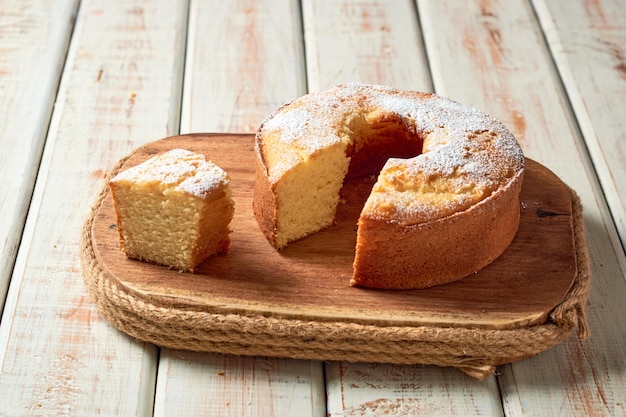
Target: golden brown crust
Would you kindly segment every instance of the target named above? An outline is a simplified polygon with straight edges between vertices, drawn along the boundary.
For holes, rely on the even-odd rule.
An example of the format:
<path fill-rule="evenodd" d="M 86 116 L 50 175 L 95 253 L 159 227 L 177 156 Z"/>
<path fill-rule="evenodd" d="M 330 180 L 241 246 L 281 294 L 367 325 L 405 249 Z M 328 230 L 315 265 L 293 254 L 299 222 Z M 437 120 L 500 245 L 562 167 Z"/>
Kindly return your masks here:
<path fill-rule="evenodd" d="M 520 214 L 519 194 L 524 175 L 517 178 L 510 186 L 469 209 L 438 220 L 411 226 L 401 226 L 361 216 L 359 222 L 357 248 L 351 285 L 385 289 L 410 289 L 423 288 L 448 283 L 469 275 L 485 267 L 502 254 L 511 243 L 518 230 Z"/>
<path fill-rule="evenodd" d="M 109 185 L 112 197 L 115 215 L 116 215 L 116 228 L 118 232 L 119 240 L 119 246 L 121 251 L 125 254 L 125 240 L 123 237 L 123 227 L 121 219 L 121 214 L 118 205 L 118 200 L 116 196 L 117 190 L 117 184 L 113 182 L 109 182 Z"/>
<path fill-rule="evenodd" d="M 277 211 L 277 203 L 263 163 L 261 154 L 257 153 L 258 160 L 255 170 L 255 181 L 253 205 L 253 212 L 259 224 L 261 230 L 271 244 L 276 247 Z"/>

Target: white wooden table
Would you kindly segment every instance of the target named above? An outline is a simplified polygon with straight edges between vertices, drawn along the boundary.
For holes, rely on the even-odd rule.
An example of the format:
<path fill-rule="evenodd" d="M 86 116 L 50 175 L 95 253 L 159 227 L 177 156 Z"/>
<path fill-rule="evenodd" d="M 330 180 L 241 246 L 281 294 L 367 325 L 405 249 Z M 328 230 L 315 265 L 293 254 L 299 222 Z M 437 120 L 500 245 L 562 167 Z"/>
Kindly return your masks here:
<path fill-rule="evenodd" d="M 383 0 L 375 2 L 359 0 L 0 0 L 0 308 L 0 416 L 368 416 L 372 415 L 543 416 L 626 416 L 626 0 Z M 78 249 L 81 227 L 111 165 L 142 144 L 181 132 L 254 132 L 263 118 L 286 100 L 345 81 L 369 82 L 435 92 L 486 111 L 501 119 L 516 134 L 527 156 L 549 167 L 580 194 L 585 210 L 586 237 L 591 259 L 592 287 L 588 308 L 591 338 L 581 342 L 574 335 L 558 346 L 530 359 L 499 367 L 496 374 L 484 380 L 475 380 L 455 370 L 424 366 L 334 363 L 193 353 L 168 350 L 136 342 L 105 322 L 92 304 L 83 285 Z"/>

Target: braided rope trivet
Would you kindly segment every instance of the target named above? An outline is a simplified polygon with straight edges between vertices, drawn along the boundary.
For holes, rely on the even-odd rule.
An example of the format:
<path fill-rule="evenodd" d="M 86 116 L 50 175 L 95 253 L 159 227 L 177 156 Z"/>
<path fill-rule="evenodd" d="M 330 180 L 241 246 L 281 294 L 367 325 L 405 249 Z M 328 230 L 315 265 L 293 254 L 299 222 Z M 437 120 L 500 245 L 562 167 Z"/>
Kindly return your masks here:
<path fill-rule="evenodd" d="M 520 360 L 540 353 L 562 342 L 574 329 L 578 329 L 578 338 L 583 339 L 589 336 L 585 311 L 590 282 L 588 257 L 585 243 L 581 202 L 575 192 L 571 190 L 574 235 L 578 273 L 566 297 L 551 312 L 546 323 L 517 329 L 499 330 L 428 326 L 382 326 L 341 322 L 323 322 L 234 314 L 218 314 L 200 310 L 185 309 L 153 303 L 148 297 L 141 298 L 114 283 L 97 260 L 92 243 L 92 225 L 99 206 L 109 191 L 106 184 L 101 191 L 84 226 L 81 241 L 81 257 L 85 284 L 93 300 L 105 318 L 117 328 L 135 338 L 168 348 L 193 351 L 320 360 L 339 360 L 353 362 L 372 362 L 406 364 L 426 364 L 455 367 L 474 377 L 485 378 L 494 372 L 497 365 Z M 110 171 L 108 179 L 120 170 L 126 159 L 123 159 Z"/>

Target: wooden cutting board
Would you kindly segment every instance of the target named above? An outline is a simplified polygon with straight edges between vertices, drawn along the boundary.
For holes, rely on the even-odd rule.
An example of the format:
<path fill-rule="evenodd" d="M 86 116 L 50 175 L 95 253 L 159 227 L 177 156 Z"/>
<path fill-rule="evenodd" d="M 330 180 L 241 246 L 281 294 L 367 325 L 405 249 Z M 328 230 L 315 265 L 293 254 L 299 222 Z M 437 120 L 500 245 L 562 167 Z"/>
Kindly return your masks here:
<path fill-rule="evenodd" d="M 187 307 L 218 314 L 258 314 L 267 317 L 382 325 L 418 326 L 425 325 L 495 329 L 512 329 L 543 323 L 552 309 L 564 298 L 577 274 L 576 255 L 572 224 L 572 198 L 570 188 L 545 167 L 528 159 L 521 198 L 521 224 L 515 240 L 503 255 L 484 269 L 457 282 L 422 290 L 373 290 L 350 287 L 358 215 L 372 185 L 371 178 L 350 182 L 341 190 L 346 203 L 339 206 L 335 224 L 316 234 L 291 244 L 281 251 L 276 251 L 260 232 L 252 212 L 255 157 L 253 147 L 254 135 L 190 134 L 165 139 L 151 143 L 135 151 L 125 163 L 123 169 L 138 164 L 154 155 L 178 147 L 204 154 L 230 174 L 236 210 L 232 225 L 231 248 L 228 254 L 209 258 L 192 275 L 125 258 L 119 247 L 115 215 L 110 194 L 102 201 L 93 223 L 92 240 L 97 259 L 117 285 L 139 298 L 148 298 L 154 304 L 183 309 Z"/>

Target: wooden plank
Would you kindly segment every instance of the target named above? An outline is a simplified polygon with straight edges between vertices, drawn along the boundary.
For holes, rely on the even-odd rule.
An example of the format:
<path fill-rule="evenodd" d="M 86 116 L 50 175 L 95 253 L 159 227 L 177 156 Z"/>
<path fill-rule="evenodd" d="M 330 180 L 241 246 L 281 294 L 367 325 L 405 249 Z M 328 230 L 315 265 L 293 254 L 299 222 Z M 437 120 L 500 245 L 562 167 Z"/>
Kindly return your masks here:
<path fill-rule="evenodd" d="M 157 351 L 154 347 L 133 341 L 104 322 L 89 299 L 82 281 L 78 250 L 80 230 L 91 205 L 102 186 L 104 172 L 113 163 L 139 144 L 177 132 L 178 125 L 187 4 L 183 2 L 139 1 L 108 1 L 105 8 L 100 2 L 85 0 L 81 5 L 57 99 L 30 210 L 0 328 L 0 415 L 139 415 L 143 416 L 152 413 Z"/>
<path fill-rule="evenodd" d="M 191 4 L 181 127 L 181 133 L 206 132 L 254 133 L 264 118 L 278 106 L 305 93 L 306 89 L 302 44 L 300 11 L 299 2 L 294 0 L 262 1 L 247 0 L 235 2 L 230 1 L 210 2 L 194 0 Z"/>
<path fill-rule="evenodd" d="M 78 5 L 77 0 L 69 0 L 53 3 L 37 0 L 21 1 L 1 0 L 0 6 L 0 187 L 3 191 L 0 195 L 0 280 L 0 308 L 4 303 L 37 173 L 53 105 L 73 25 L 73 18 Z"/>
<path fill-rule="evenodd" d="M 400 88 L 433 92 L 429 74 L 425 69 L 425 57 L 414 3 L 409 0 L 387 0 L 379 2 L 373 2 L 366 0 L 354 0 L 328 1 L 306 0 L 303 3 L 303 14 L 308 86 L 310 91 L 320 91 L 338 83 L 357 82 L 388 85 Z"/>
<path fill-rule="evenodd" d="M 283 103 L 305 93 L 305 84 L 299 3 L 293 0 L 248 0 L 239 2 L 225 1 L 215 2 L 191 1 L 181 128 L 181 133 L 198 132 L 254 132 L 266 116 Z M 229 416 L 280 415 L 320 416 L 325 414 L 322 363 L 282 359 L 247 358 L 212 355 L 191 354 L 165 349 L 160 358 L 155 405 L 155 416 L 183 415 L 190 416 L 219 415 Z"/>
<path fill-rule="evenodd" d="M 571 104 L 601 184 L 620 237 L 622 247 L 626 247 L 626 161 L 626 57 L 626 3 L 622 0 L 578 1 L 560 0 L 556 1 L 534 0 L 533 3 Z M 619 250 L 619 242 L 613 243 Z"/>
<path fill-rule="evenodd" d="M 464 2 L 423 0 L 418 3 L 437 91 L 442 91 L 459 101 L 476 105 L 504 121 L 518 137 L 527 155 L 551 168 L 567 183 L 573 186 L 581 197 L 585 211 L 586 234 L 592 265 L 592 290 L 589 303 L 589 325 L 592 330 L 591 339 L 581 342 L 572 337 L 562 344 L 539 356 L 511 365 L 501 367 L 499 382 L 507 414 L 526 415 L 619 415 L 624 413 L 623 394 L 626 390 L 623 368 L 626 356 L 626 329 L 619 324 L 626 313 L 626 288 L 624 284 L 624 253 L 611 244 L 611 235 L 616 233 L 583 142 L 571 113 L 559 78 L 531 6 L 525 2 L 487 1 Z"/>
<path fill-rule="evenodd" d="M 310 361 L 278 360 L 269 358 L 236 356 L 217 354 L 204 354 L 164 349 L 158 376 L 156 398 L 168 400 L 156 401 L 154 416 L 171 416 L 170 411 L 176 409 L 176 415 L 187 416 L 231 416 L 236 417 L 265 415 L 270 416 L 322 416 L 326 413 L 324 390 L 318 388 L 323 378 L 323 369 L 318 362 Z"/>
<path fill-rule="evenodd" d="M 309 86 L 311 90 L 320 90 L 340 82 L 363 82 L 384 84 L 401 88 L 432 91 L 432 85 L 423 47 L 415 6 L 411 1 L 399 1 L 389 0 L 375 3 L 361 0 L 329 2 L 309 0 L 303 2 L 303 15 Z M 398 367 L 390 365 L 368 366 L 365 379 L 359 374 L 363 369 L 360 365 L 335 362 L 326 365 L 327 392 L 329 415 L 335 416 L 364 415 L 373 415 L 377 401 L 382 400 L 389 415 L 443 415 L 435 409 L 421 408 L 424 403 L 417 398 L 450 398 L 452 415 L 474 416 L 483 415 L 481 409 L 496 409 L 500 399 L 493 377 L 478 385 L 457 370 L 428 367 Z M 400 393 L 407 390 L 404 381 L 408 379 L 419 380 L 430 382 L 410 392 L 399 402 Z M 365 389 L 353 389 L 354 385 L 366 386 L 366 379 L 378 382 Z M 458 400 L 453 397 L 458 392 L 463 392 L 465 396 Z M 430 406 L 436 407 L 435 402 L 429 402 Z"/>
<path fill-rule="evenodd" d="M 478 380 L 446 368 L 373 364 L 356 364 L 340 363 L 326 365 L 326 376 L 329 382 L 327 389 L 330 393 L 327 408 L 329 417 L 348 416 L 361 416 L 365 417 L 418 415 L 423 416 L 503 416 L 499 395 L 494 395 L 498 390 L 495 377 L 484 380 Z"/>

